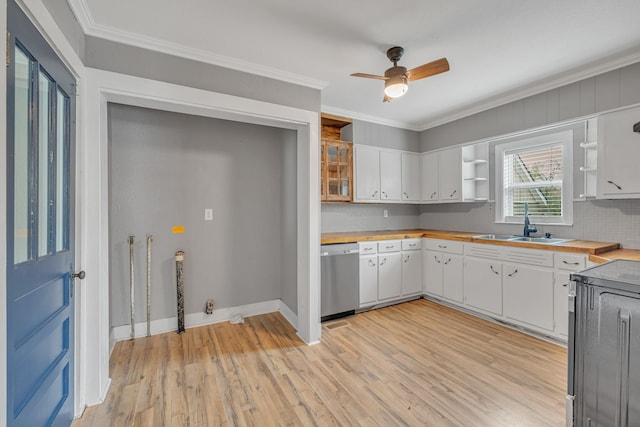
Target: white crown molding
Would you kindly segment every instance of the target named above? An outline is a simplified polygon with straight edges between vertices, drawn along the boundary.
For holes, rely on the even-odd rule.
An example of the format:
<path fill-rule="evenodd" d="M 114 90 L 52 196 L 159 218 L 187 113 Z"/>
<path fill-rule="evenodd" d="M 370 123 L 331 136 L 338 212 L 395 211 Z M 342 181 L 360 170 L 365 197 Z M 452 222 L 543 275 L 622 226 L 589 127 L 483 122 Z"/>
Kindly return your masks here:
<path fill-rule="evenodd" d="M 160 40 L 138 34 L 128 32 L 108 26 L 97 24 L 91 15 L 85 0 L 68 0 L 71 8 L 86 35 L 104 39 L 166 54 L 236 70 L 282 81 L 289 83 L 320 90 L 327 86 L 327 82 L 309 77 L 257 64 L 251 62 L 216 54 L 210 52 Z"/>
<path fill-rule="evenodd" d="M 406 122 L 397 121 L 375 116 L 365 114 L 326 105 L 322 104 L 320 110 L 324 113 L 336 115 L 353 119 L 365 121 L 378 124 L 410 130 L 417 131 L 421 130 L 416 126 Z"/>
<path fill-rule="evenodd" d="M 444 115 L 438 118 L 424 123 L 416 128 L 419 132 L 475 114 L 551 90 L 630 65 L 640 61 L 640 50 L 588 66 L 582 68 L 562 75 L 509 93 L 505 95 L 461 109 L 449 114 Z"/>

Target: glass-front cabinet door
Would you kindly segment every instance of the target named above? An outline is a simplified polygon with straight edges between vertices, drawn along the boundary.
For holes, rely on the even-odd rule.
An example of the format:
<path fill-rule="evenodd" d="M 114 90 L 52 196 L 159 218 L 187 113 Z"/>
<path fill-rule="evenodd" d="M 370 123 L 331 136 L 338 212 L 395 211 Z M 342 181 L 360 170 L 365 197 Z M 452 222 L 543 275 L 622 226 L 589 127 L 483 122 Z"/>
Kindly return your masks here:
<path fill-rule="evenodd" d="M 328 140 L 322 140 L 322 148 L 321 167 L 322 175 L 321 192 L 323 201 L 339 201 L 348 202 L 352 201 L 353 184 L 352 173 L 353 164 L 352 159 L 352 142 Z"/>

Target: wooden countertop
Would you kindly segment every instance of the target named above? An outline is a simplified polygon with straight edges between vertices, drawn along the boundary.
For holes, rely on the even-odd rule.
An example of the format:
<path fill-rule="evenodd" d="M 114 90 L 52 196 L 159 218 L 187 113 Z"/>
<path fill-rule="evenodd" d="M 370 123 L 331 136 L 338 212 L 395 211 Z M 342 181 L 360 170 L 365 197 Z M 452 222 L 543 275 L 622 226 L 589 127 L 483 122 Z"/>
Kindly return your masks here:
<path fill-rule="evenodd" d="M 425 237 L 459 241 L 500 245 L 569 252 L 586 253 L 590 255 L 598 255 L 608 252 L 618 250 L 620 244 L 609 242 L 599 242 L 580 240 L 572 240 L 564 243 L 548 245 L 535 243 L 477 239 L 471 236 L 484 234 L 480 232 L 465 232 L 423 229 L 410 229 L 408 230 L 381 230 L 354 232 L 322 233 L 321 240 L 321 244 L 326 244 L 369 241 Z"/>
<path fill-rule="evenodd" d="M 605 263 L 614 260 L 620 259 L 627 260 L 640 261 L 640 250 L 624 249 L 619 249 L 599 254 L 589 255 L 589 261 L 597 263 Z"/>

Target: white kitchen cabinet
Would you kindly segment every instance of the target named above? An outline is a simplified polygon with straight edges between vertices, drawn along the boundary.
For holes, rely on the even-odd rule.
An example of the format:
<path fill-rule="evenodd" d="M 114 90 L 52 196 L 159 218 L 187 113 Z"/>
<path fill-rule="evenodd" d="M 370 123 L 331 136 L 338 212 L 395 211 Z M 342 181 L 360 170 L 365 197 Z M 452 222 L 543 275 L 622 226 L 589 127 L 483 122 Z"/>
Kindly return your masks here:
<path fill-rule="evenodd" d="M 547 330 L 553 331 L 554 305 L 554 270 L 516 264 L 505 263 L 502 267 L 503 277 L 503 314 L 510 319 Z"/>
<path fill-rule="evenodd" d="M 402 293 L 402 258 L 401 253 L 397 252 L 390 253 L 378 254 L 378 300 L 384 300 L 399 297 Z"/>
<path fill-rule="evenodd" d="M 386 151 L 382 150 L 379 152 L 380 158 L 380 200 L 385 201 L 401 201 L 402 175 L 402 157 L 400 152 L 394 151 Z"/>
<path fill-rule="evenodd" d="M 440 198 L 438 197 L 439 191 L 438 187 L 439 179 L 439 169 L 438 161 L 439 157 L 437 152 L 426 153 L 421 156 L 421 191 L 422 195 L 421 200 L 424 202 L 436 202 Z"/>
<path fill-rule="evenodd" d="M 418 250 L 402 252 L 402 295 L 407 296 L 421 293 L 422 289 L 422 252 Z"/>
<path fill-rule="evenodd" d="M 564 338 L 567 338 L 568 334 L 568 301 L 570 277 L 570 272 L 555 272 L 554 295 L 554 332 Z"/>
<path fill-rule="evenodd" d="M 424 271 L 423 275 L 424 289 L 425 293 L 441 297 L 444 292 L 443 283 L 444 283 L 442 263 L 443 253 L 428 250 L 423 252 L 423 261 Z"/>
<path fill-rule="evenodd" d="M 421 158 L 419 154 L 409 153 L 402 153 L 401 167 L 402 171 L 402 200 L 415 202 L 420 200 L 421 195 L 420 186 L 420 160 Z"/>
<path fill-rule="evenodd" d="M 443 297 L 449 300 L 462 303 L 464 299 L 463 262 L 463 257 L 459 255 L 447 254 L 443 262 Z"/>
<path fill-rule="evenodd" d="M 598 118 L 597 165 L 597 198 L 607 199 L 640 198 L 640 168 L 638 168 L 638 160 L 640 156 L 640 133 L 633 132 L 633 125 L 640 120 L 640 107 L 602 115 Z"/>
<path fill-rule="evenodd" d="M 464 263 L 464 303 L 472 307 L 498 315 L 502 315 L 502 263 L 490 260 L 471 258 L 466 257 Z"/>
<path fill-rule="evenodd" d="M 361 201 L 371 201 L 380 200 L 380 162 L 379 149 L 372 147 L 367 147 L 359 145 L 355 145 L 355 158 L 354 162 L 355 176 L 355 199 Z"/>
<path fill-rule="evenodd" d="M 461 152 L 459 147 L 443 150 L 439 152 L 439 181 L 438 186 L 439 200 L 444 201 L 461 201 L 461 178 L 462 174 L 461 169 Z"/>
<path fill-rule="evenodd" d="M 360 304 L 361 307 L 373 304 L 377 301 L 378 289 L 378 257 L 375 253 L 374 255 L 361 255 L 359 261 L 359 282 Z"/>

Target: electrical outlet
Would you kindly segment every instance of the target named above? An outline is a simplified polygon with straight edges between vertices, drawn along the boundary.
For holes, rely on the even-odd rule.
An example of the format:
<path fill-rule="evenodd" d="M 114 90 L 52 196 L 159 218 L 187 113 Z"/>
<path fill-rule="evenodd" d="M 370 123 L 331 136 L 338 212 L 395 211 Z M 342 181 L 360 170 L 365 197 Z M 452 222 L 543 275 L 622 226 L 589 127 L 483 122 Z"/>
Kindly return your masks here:
<path fill-rule="evenodd" d="M 204 212 L 204 220 L 207 221 L 212 221 L 213 219 L 213 209 L 209 208 L 206 208 Z"/>
<path fill-rule="evenodd" d="M 388 218 L 388 211 L 389 210 L 385 209 L 383 211 L 383 216 L 384 218 Z"/>

